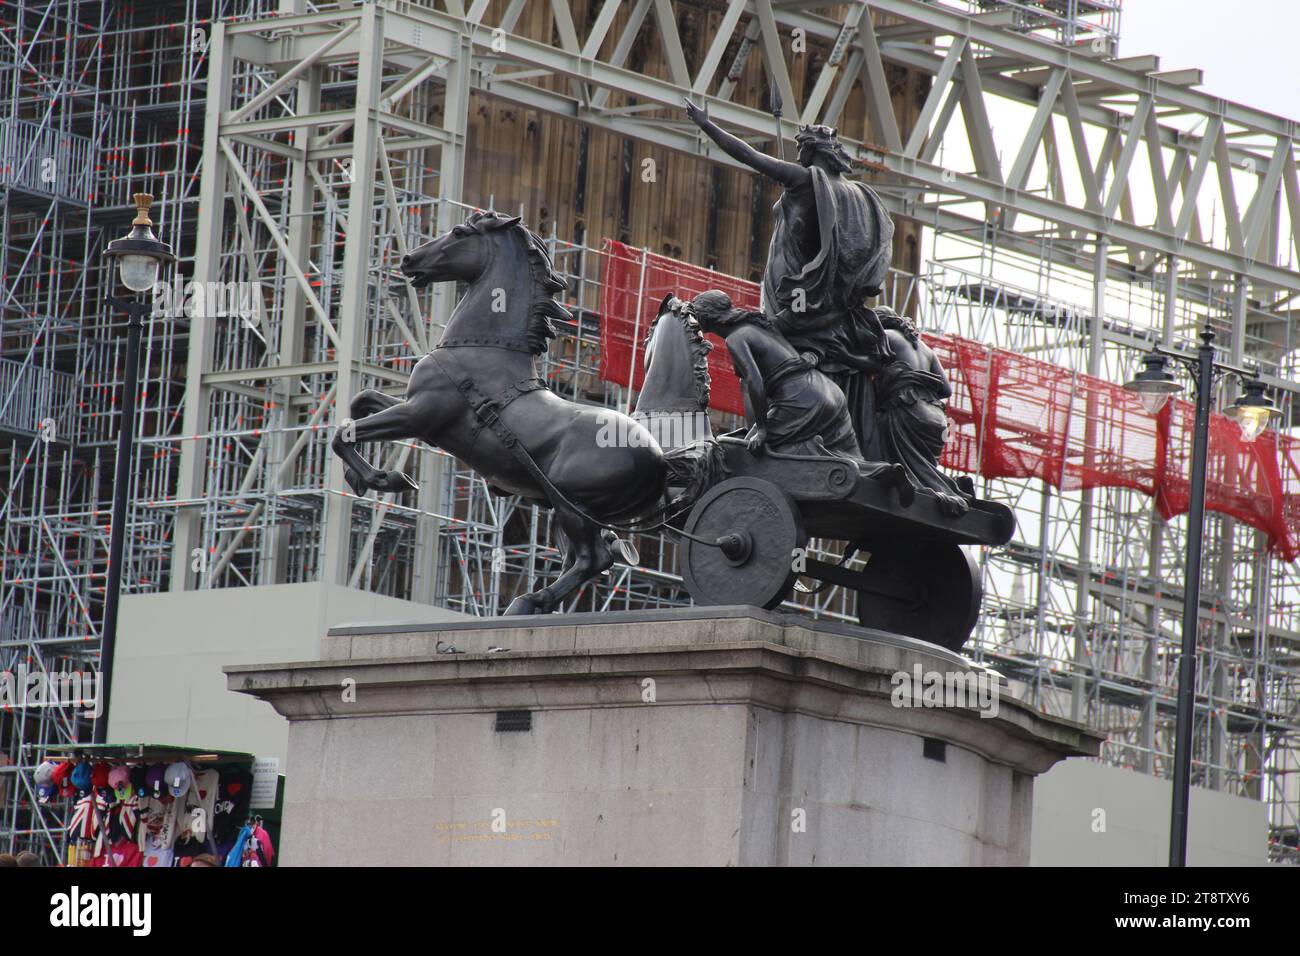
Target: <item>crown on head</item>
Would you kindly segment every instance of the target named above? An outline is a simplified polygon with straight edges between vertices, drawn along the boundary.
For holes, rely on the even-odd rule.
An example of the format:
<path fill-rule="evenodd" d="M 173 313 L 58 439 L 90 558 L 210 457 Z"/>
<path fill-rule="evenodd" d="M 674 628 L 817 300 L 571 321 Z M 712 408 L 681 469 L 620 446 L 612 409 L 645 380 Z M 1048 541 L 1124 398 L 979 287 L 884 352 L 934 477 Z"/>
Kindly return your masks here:
<path fill-rule="evenodd" d="M 832 142 L 837 141 L 837 128 L 821 125 L 801 125 L 796 136 L 796 142 L 812 141 L 817 142 Z"/>

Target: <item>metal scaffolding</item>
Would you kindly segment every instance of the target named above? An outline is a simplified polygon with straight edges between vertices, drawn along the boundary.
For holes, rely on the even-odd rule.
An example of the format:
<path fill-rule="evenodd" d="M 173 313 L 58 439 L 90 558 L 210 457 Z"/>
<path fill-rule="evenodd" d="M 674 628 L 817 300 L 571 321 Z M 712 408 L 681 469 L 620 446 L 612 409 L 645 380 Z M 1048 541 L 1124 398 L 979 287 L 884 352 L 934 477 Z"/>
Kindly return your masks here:
<path fill-rule="evenodd" d="M 1294 122 L 1199 92 L 1195 71 L 1161 72 L 1154 57 L 1116 58 L 1118 0 L 791 3 L 630 0 L 378 0 L 362 3 L 238 0 L 127 4 L 17 1 L 0 14 L 0 189 L 4 195 L 0 305 L 0 475 L 0 667 L 82 668 L 97 662 L 123 322 L 103 305 L 111 280 L 99 253 L 125 227 L 135 190 L 157 195 L 161 236 L 180 252 L 173 293 L 148 325 L 126 574 L 129 591 L 225 589 L 317 579 L 488 616 L 559 567 L 547 512 L 503 496 L 444 453 L 408 442 L 381 451 L 421 483 L 414 499 L 354 497 L 327 442 L 364 388 L 400 394 L 413 363 L 434 342 L 456 296 L 453 288 L 410 289 L 396 274 L 401 255 L 496 197 L 466 194 L 472 104 L 490 99 L 731 167 L 679 114 L 682 96 L 708 97 L 713 118 L 748 137 L 771 140 L 773 117 L 736 82 L 748 65 L 769 73 L 785 104 L 785 136 L 800 122 L 842 123 L 860 102 L 869 134 L 845 142 L 894 215 L 924 227 L 930 249 L 918 271 L 895 274 L 885 298 L 923 324 L 1113 381 L 1125 381 L 1148 344 L 1185 345 L 1208 315 L 1236 362 L 1254 361 L 1289 403 L 1295 392 L 1296 227 L 1300 220 Z M 1015 507 L 1021 526 L 1012 545 L 980 554 L 988 599 L 969 653 L 995 663 L 1020 697 L 1109 733 L 1103 760 L 1164 777 L 1170 772 L 1185 520 L 1161 520 L 1149 497 L 1118 487 L 1063 493 L 1034 480 L 992 479 L 982 491 Z M 1300 860 L 1300 571 L 1270 553 L 1260 532 L 1215 513 L 1208 523 L 1193 782 L 1266 803 L 1273 859 Z M 626 408 L 628 393 L 599 375 L 602 236 L 561 235 L 553 225 L 547 238 L 574 315 L 540 365 L 552 387 L 573 400 Z M 45 746 L 87 739 L 89 726 L 66 710 L 0 713 L 1 849 L 62 847 L 58 813 L 36 806 L 29 773 Z M 575 610 L 684 605 L 673 541 L 640 535 L 641 566 L 618 565 L 574 599 Z M 926 77 L 912 120 L 898 121 L 886 78 L 900 66 Z M 809 614 L 855 620 L 853 597 L 837 590 L 795 600 Z M 627 66 L 651 42 L 663 61 L 656 75 Z M 793 69 L 796 30 L 817 55 Z"/>

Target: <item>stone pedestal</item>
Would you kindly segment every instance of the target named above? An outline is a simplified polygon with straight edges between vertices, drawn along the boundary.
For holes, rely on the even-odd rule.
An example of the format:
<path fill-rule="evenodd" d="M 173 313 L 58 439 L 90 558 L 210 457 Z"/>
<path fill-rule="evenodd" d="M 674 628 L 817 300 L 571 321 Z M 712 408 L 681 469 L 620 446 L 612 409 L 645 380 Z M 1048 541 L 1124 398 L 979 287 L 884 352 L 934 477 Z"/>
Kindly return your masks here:
<path fill-rule="evenodd" d="M 982 672 L 963 657 L 907 638 L 751 608 L 716 608 L 495 619 L 466 623 L 336 627 L 323 640 L 324 661 L 226 667 L 229 688 L 266 700 L 290 721 L 282 858 L 285 865 L 987 865 L 1028 863 L 1033 777 L 1067 756 L 1097 754 L 1101 738 L 1078 725 L 1044 716 L 1004 696 L 992 706 L 924 706 L 920 692 L 903 694 L 897 674 L 969 683 Z"/>

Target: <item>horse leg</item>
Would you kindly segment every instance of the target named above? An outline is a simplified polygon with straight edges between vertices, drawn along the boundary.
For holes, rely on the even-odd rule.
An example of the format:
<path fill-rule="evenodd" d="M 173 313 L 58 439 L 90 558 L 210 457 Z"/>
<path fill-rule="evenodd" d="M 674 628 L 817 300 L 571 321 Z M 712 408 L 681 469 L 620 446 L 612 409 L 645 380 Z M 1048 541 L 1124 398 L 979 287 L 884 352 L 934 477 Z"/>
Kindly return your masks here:
<path fill-rule="evenodd" d="M 403 399 L 374 389 L 364 389 L 353 397 L 350 403 L 350 414 L 353 419 L 358 419 L 369 416 L 378 412 L 402 403 Z"/>
<path fill-rule="evenodd" d="M 331 443 L 332 449 L 346 462 L 345 478 L 359 496 L 364 495 L 372 488 L 389 492 L 406 492 L 418 489 L 418 485 L 403 472 L 378 470 L 362 457 L 356 448 L 356 444 L 363 442 L 407 439 L 421 436 L 429 419 L 425 401 L 417 397 L 403 401 L 396 401 L 388 407 L 354 422 L 349 430 L 337 429 Z"/>
<path fill-rule="evenodd" d="M 350 403 L 350 415 L 354 420 L 364 418 L 401 403 L 403 399 L 372 389 L 365 389 L 355 395 Z M 363 489 L 360 474 L 350 466 L 345 465 L 345 479 L 357 494 L 364 495 L 368 490 L 368 486 Z"/>
<path fill-rule="evenodd" d="M 555 512 L 562 536 L 569 545 L 566 555 L 565 566 L 557 580 L 548 586 L 515 598 L 505 611 L 507 615 L 549 613 L 559 606 L 575 591 L 613 565 L 614 558 L 601 533 L 601 528 L 566 508 L 557 506 Z"/>

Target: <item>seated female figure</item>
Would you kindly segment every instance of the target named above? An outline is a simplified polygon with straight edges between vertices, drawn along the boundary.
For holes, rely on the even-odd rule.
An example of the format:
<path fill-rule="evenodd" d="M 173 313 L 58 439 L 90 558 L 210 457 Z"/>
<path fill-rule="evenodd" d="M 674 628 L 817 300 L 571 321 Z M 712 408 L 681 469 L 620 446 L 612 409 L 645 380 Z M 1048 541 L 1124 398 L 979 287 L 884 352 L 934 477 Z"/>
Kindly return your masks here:
<path fill-rule="evenodd" d="M 736 308 L 725 293 L 710 290 L 695 297 L 690 306 L 702 329 L 724 338 L 744 389 L 747 419 L 751 427 L 748 440 L 751 450 L 760 454 L 765 447 L 786 454 L 823 455 L 825 451 L 862 460 L 844 394 L 829 377 L 804 360 L 762 312 Z"/>

